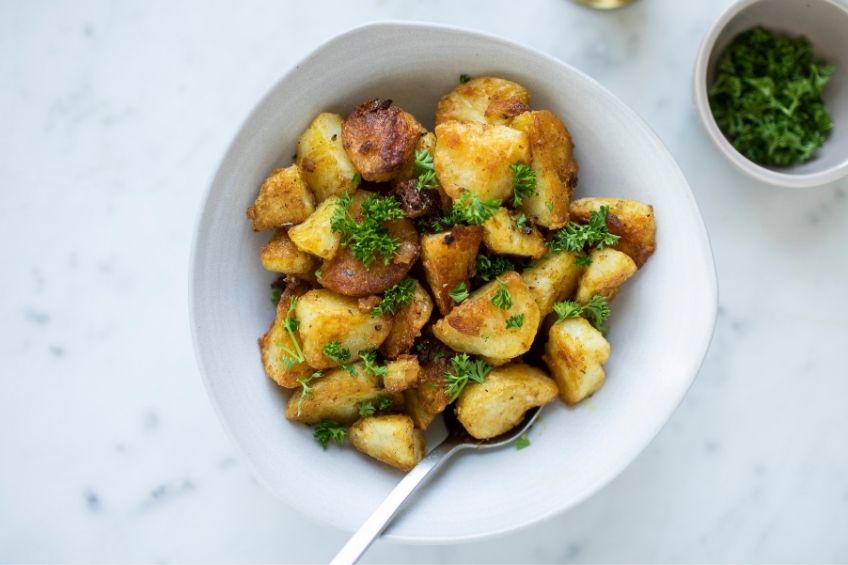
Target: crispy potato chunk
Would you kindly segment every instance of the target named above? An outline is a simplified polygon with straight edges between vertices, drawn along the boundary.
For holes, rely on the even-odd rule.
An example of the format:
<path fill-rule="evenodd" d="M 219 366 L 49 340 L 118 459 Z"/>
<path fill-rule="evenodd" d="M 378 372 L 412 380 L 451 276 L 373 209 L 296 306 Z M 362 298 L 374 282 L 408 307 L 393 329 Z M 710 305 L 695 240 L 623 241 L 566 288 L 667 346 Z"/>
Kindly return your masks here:
<path fill-rule="evenodd" d="M 529 94 L 524 87 L 514 82 L 499 78 L 486 76 L 476 78 L 458 86 L 440 99 L 436 112 L 436 125 L 453 120 L 467 122 L 507 125 L 511 118 L 529 109 Z"/>
<path fill-rule="evenodd" d="M 569 132 L 560 119 L 551 112 L 543 110 L 523 113 L 511 121 L 511 127 L 526 133 L 529 139 L 532 158 L 531 166 L 536 173 L 537 193 L 529 196 L 521 203 L 521 208 L 533 222 L 551 229 L 557 229 L 567 224 L 569 220 L 569 201 L 577 183 L 578 173 L 578 165 L 573 155 L 573 144 Z"/>
<path fill-rule="evenodd" d="M 391 410 L 397 410 L 403 408 L 403 395 L 388 392 L 380 384 L 380 379 L 364 370 L 364 364 L 358 363 L 353 366 L 355 374 L 351 375 L 345 368 L 338 368 L 325 372 L 321 377 L 312 379 L 309 385 L 312 391 L 304 398 L 302 389 L 297 390 L 289 399 L 286 410 L 286 417 L 291 420 L 307 424 L 315 424 L 324 419 L 330 419 L 342 424 L 350 424 L 359 418 L 359 402 L 375 402 L 382 397 L 390 398 L 393 403 Z"/>
<path fill-rule="evenodd" d="M 577 264 L 575 255 L 567 252 L 557 254 L 551 253 L 524 270 L 521 275 L 522 279 L 527 286 L 540 309 L 542 318 L 553 311 L 553 303 L 571 298 L 576 290 L 579 279 L 584 269 Z"/>
<path fill-rule="evenodd" d="M 514 272 L 509 272 L 473 292 L 470 297 L 457 306 L 445 317 L 436 322 L 433 328 L 433 335 L 454 350 L 488 357 L 513 358 L 524 353 L 530 349 L 540 321 L 539 309 L 531 293 L 518 274 Z M 507 309 L 502 309 L 493 303 L 494 296 L 504 290 L 508 293 L 511 304 Z M 506 329 L 506 322 L 510 317 L 524 315 L 521 327 Z"/>
<path fill-rule="evenodd" d="M 436 143 L 434 161 L 437 178 L 447 194 L 454 200 L 460 199 L 463 190 L 469 190 L 482 200 L 495 199 L 504 201 L 512 196 L 512 172 L 509 166 L 516 163 L 530 163 L 530 144 L 527 134 L 506 126 L 450 121 L 436 126 Z"/>
<path fill-rule="evenodd" d="M 390 333 L 380 347 L 381 352 L 387 359 L 394 359 L 409 351 L 413 345 L 416 338 L 421 334 L 421 330 L 430 319 L 433 309 L 433 303 L 429 295 L 419 282 L 414 280 L 414 289 L 410 302 L 396 312 Z"/>
<path fill-rule="evenodd" d="M 487 376 L 484 383 L 468 383 L 457 401 L 456 409 L 457 418 L 470 435 L 478 439 L 489 439 L 505 433 L 520 424 L 529 409 L 549 403 L 557 397 L 558 391 L 557 385 L 542 370 L 523 364 L 513 364 L 493 369 Z"/>
<path fill-rule="evenodd" d="M 610 355 L 610 345 L 600 332 L 583 318 L 569 318 L 555 323 L 550 329 L 543 359 L 554 377 L 558 387 L 560 396 L 567 405 L 576 404 L 599 389 L 604 383 L 605 375 L 603 367 Z"/>
<path fill-rule="evenodd" d="M 420 249 L 417 230 L 410 220 L 404 218 L 384 223 L 385 227 L 392 238 L 399 242 L 400 246 L 388 264 L 384 263 L 381 256 L 377 255 L 368 268 L 363 263 L 353 256 L 349 248 L 343 248 L 331 259 L 325 262 L 321 269 L 319 281 L 322 285 L 337 292 L 348 296 L 361 297 L 381 293 L 403 280 L 419 256 Z"/>
<path fill-rule="evenodd" d="M 316 289 L 306 293 L 297 301 L 296 316 L 300 323 L 299 333 L 302 339 L 302 348 L 305 359 L 310 366 L 319 369 L 335 367 L 350 361 L 346 360 L 339 361 L 331 359 L 323 354 L 323 349 L 328 342 L 337 342 L 351 353 L 350 359 L 357 359 L 360 353 L 377 348 L 390 332 L 392 321 L 391 316 L 372 317 L 369 311 L 361 310 L 356 299 L 338 295 L 330 290 Z"/>
<path fill-rule="evenodd" d="M 421 368 L 418 359 L 415 355 L 401 355 L 396 360 L 388 362 L 386 365 L 388 371 L 383 380 L 385 388 L 391 392 L 400 392 L 413 387 L 417 384 Z"/>
<path fill-rule="evenodd" d="M 415 147 L 425 130 L 412 115 L 404 111 L 390 100 L 374 99 L 357 106 L 345 120 L 342 129 L 342 143 L 350 159 L 365 180 L 375 182 L 385 182 L 397 177 L 403 172 L 412 158 Z"/>
<path fill-rule="evenodd" d="M 262 249 L 260 255 L 260 259 L 264 268 L 270 271 L 306 277 L 310 277 L 314 272 L 317 266 L 317 261 L 309 254 L 300 250 L 290 239 L 285 229 L 279 229 Z"/>
<path fill-rule="evenodd" d="M 264 231 L 302 222 L 314 211 L 315 204 L 313 195 L 302 178 L 300 169 L 295 165 L 282 169 L 275 169 L 260 187 L 259 194 L 253 205 L 247 209 L 247 216 L 252 222 L 252 230 L 257 231 Z"/>
<path fill-rule="evenodd" d="M 483 224 L 483 241 L 489 249 L 499 254 L 506 254 L 536 258 L 542 257 L 547 251 L 545 241 L 540 232 L 529 224 L 519 228 L 516 223 L 515 219 L 511 216 L 506 208 L 501 207 L 492 217 Z"/>
<path fill-rule="evenodd" d="M 487 356 L 479 356 L 482 360 L 492 367 L 499 367 L 507 364 L 511 362 L 512 358 L 491 357 Z"/>
<path fill-rule="evenodd" d="M 299 363 L 288 369 L 283 361 L 285 354 L 283 348 L 294 349 L 292 342 L 284 328 L 283 323 L 287 316 L 290 303 L 291 294 L 284 294 L 277 306 L 276 317 L 265 334 L 259 340 L 260 353 L 263 366 L 268 377 L 280 386 L 287 388 L 294 388 L 298 386 L 297 379 L 305 377 L 312 373 L 313 369 L 308 366 L 305 362 Z"/>
<path fill-rule="evenodd" d="M 367 455 L 402 471 L 409 471 L 422 459 L 426 451 L 423 433 L 415 428 L 412 419 L 405 415 L 388 415 L 384 416 L 367 417 L 359 420 L 352 425 L 348 434 L 351 444 L 358 450 Z"/>
<path fill-rule="evenodd" d="M 476 259 L 482 238 L 483 229 L 479 226 L 454 225 L 450 232 L 446 232 L 422 236 L 421 241 L 422 262 L 426 278 L 441 314 L 446 315 L 453 307 L 453 301 L 450 297 L 450 293 L 459 283 L 464 282 L 469 289 L 469 281 L 476 264 Z"/>
<path fill-rule="evenodd" d="M 440 343 L 434 340 L 424 340 L 429 346 L 429 352 L 421 357 L 421 369 L 419 373 L 419 380 L 417 388 L 404 391 L 407 412 L 412 418 L 419 429 L 426 429 L 437 415 L 445 410 L 451 400 L 446 392 L 445 373 L 451 366 L 452 353 Z"/>
<path fill-rule="evenodd" d="M 636 263 L 627 255 L 619 251 L 607 248 L 602 250 L 595 250 L 590 254 L 591 264 L 585 270 L 579 280 L 575 301 L 581 304 L 588 302 L 594 295 L 599 294 L 609 301 L 615 297 L 620 286 L 637 271 Z"/>
<path fill-rule="evenodd" d="M 332 259 L 337 253 L 340 243 L 340 234 L 333 231 L 331 225 L 331 220 L 338 201 L 338 197 L 330 197 L 322 202 L 313 214 L 301 223 L 289 229 L 288 236 L 299 249 L 325 259 Z"/>
<path fill-rule="evenodd" d="M 325 112 L 318 115 L 301 135 L 297 148 L 297 163 L 307 184 L 320 203 L 330 197 L 354 191 L 357 184 L 354 179 L 358 172 L 349 158 L 342 144 L 342 130 L 343 118 L 339 115 Z"/>
<path fill-rule="evenodd" d="M 620 236 L 618 243 L 611 247 L 627 254 L 632 258 L 639 268 L 643 265 L 656 249 L 656 224 L 652 206 L 633 200 L 610 198 L 584 198 L 572 202 L 570 206 L 570 213 L 575 221 L 588 222 L 592 212 L 599 210 L 603 205 L 608 207 L 607 227 L 610 233 Z"/>

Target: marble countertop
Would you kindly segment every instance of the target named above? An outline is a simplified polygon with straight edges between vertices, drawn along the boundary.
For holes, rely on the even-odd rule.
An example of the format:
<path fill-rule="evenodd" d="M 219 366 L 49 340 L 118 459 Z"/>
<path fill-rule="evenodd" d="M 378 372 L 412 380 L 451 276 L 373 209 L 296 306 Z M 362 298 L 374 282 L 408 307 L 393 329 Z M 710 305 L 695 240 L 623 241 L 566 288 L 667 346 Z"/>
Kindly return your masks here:
<path fill-rule="evenodd" d="M 692 65 L 700 38 L 729 1 L 642 0 L 615 13 L 596 13 L 563 0 L 533 2 L 416 0 L 312 2 L 156 2 L 0 3 L 0 125 L 0 352 L 4 367 L 0 375 L 0 561 L 326 562 L 347 535 L 309 521 L 263 491 L 219 425 L 204 391 L 193 356 L 186 305 L 188 259 L 194 219 L 216 164 L 250 107 L 283 72 L 328 37 L 357 24 L 378 19 L 413 19 L 451 23 L 488 31 L 539 48 L 591 74 L 639 112 L 667 144 L 688 177 L 710 230 L 719 276 L 721 303 L 714 341 L 698 379 L 675 415 L 649 448 L 610 486 L 573 510 L 525 531 L 468 545 L 416 547 L 377 542 L 365 562 L 666 561 L 685 562 L 848 561 L 848 372 L 843 355 L 848 344 L 848 254 L 848 182 L 799 192 L 772 188 L 744 177 L 715 151 L 698 123 L 689 92 Z"/>

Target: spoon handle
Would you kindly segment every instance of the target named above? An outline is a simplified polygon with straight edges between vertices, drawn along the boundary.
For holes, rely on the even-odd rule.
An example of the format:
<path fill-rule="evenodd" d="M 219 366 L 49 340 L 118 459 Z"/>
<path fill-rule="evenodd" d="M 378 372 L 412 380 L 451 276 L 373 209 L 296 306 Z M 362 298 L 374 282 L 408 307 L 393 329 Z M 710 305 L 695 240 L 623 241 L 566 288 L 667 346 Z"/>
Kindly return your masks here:
<path fill-rule="evenodd" d="M 441 465 L 460 447 L 449 439 L 434 449 L 411 470 L 405 476 L 389 494 L 386 498 L 342 548 L 330 563 L 334 565 L 351 565 L 357 562 L 362 555 L 371 544 L 389 524 L 403 504 L 433 473 Z"/>

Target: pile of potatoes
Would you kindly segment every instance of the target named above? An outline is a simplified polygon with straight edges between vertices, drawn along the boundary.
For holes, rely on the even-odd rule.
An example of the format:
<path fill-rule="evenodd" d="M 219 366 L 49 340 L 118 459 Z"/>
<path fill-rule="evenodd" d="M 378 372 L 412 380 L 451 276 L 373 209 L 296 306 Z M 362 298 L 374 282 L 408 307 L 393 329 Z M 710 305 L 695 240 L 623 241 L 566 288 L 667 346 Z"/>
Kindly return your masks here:
<path fill-rule="evenodd" d="M 478 77 L 457 86 L 438 102 L 433 133 L 390 100 L 375 99 L 357 106 L 348 117 L 321 112 L 300 136 L 295 164 L 271 172 L 247 214 L 255 231 L 275 230 L 259 256 L 265 269 L 285 276 L 275 319 L 260 340 L 261 359 L 268 376 L 281 387 L 293 389 L 285 415 L 290 420 L 312 425 L 327 420 L 349 427 L 347 436 L 355 449 L 402 470 L 412 469 L 426 452 L 422 432 L 451 403 L 444 380 L 453 356 L 461 352 L 481 359 L 492 367 L 483 384 L 469 383 L 454 403 L 457 418 L 473 438 L 490 439 L 520 424 L 526 411 L 560 398 L 568 405 L 576 404 L 602 387 L 610 345 L 600 331 L 582 317 L 557 320 L 553 304 L 568 299 L 583 304 L 597 294 L 612 300 L 622 283 L 642 267 L 655 248 L 655 222 L 651 205 L 615 198 L 571 199 L 579 175 L 571 138 L 563 121 L 547 110 L 530 110 L 530 94 L 519 84 L 496 77 Z M 350 211 L 356 216 L 361 202 L 371 194 L 395 195 L 407 216 L 384 224 L 399 246 L 390 261 L 362 265 L 330 225 L 341 195 L 351 194 Z M 546 244 L 552 233 L 572 222 L 584 223 L 603 206 L 608 206 L 607 229 L 620 238 L 614 246 L 590 251 L 591 265 L 581 267 L 572 253 L 550 253 Z M 499 199 L 503 206 L 482 225 L 457 224 L 438 233 L 418 230 L 415 219 L 443 216 L 467 190 L 482 199 Z M 410 277 L 414 281 L 412 299 L 393 314 L 371 315 L 383 292 Z M 474 275 L 479 254 L 507 256 L 520 267 L 486 283 Z M 513 180 L 510 164 L 528 164 L 536 174 L 536 192 L 512 208 Z M 439 186 L 416 191 L 415 151 L 431 153 Z M 305 361 L 293 365 L 282 362 L 286 350 L 295 346 L 283 326 L 288 315 L 298 320 L 296 335 Z M 384 370 L 379 375 L 365 369 L 359 355 L 378 350 Z M 352 354 L 346 363 L 327 357 L 323 346 L 337 341 Z M 505 285 L 512 301 L 507 309 L 497 308 L 490 298 Z M 450 293 L 462 282 L 471 293 L 457 304 Z M 380 403 L 375 415 L 360 416 L 362 403 Z M 506 320 L 523 314 L 523 325 L 506 329 Z M 299 384 L 310 378 L 308 395 Z"/>

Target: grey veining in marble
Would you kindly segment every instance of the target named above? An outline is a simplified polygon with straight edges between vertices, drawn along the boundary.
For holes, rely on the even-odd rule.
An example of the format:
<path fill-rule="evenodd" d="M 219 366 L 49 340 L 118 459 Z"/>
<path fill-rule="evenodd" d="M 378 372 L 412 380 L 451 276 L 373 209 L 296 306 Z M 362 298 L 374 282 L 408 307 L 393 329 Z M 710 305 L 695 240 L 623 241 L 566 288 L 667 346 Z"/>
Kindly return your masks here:
<path fill-rule="evenodd" d="M 198 378 L 187 322 L 186 275 L 192 228 L 205 188 L 227 144 L 253 104 L 283 72 L 331 34 L 375 19 L 419 19 L 474 27 L 532 45 L 585 70 L 637 110 L 664 139 L 689 179 L 710 229 L 720 280 L 721 310 L 710 354 L 691 392 L 658 438 L 615 483 L 572 511 L 528 530 L 485 542 L 449 547 L 409 547 L 377 542 L 366 562 L 664 561 L 697 562 L 847 561 L 848 555 L 848 371 L 843 357 L 848 343 L 848 254 L 848 182 L 799 192 L 776 189 L 746 179 L 715 151 L 698 124 L 690 96 L 691 69 L 699 40 L 729 0 L 640 0 L 620 12 L 596 13 L 563 0 L 450 2 L 446 0 L 311 2 L 0 2 L 0 354 L 4 360 L 0 380 L 0 561 L 326 562 L 346 535 L 309 522 L 266 494 L 223 433 Z"/>

